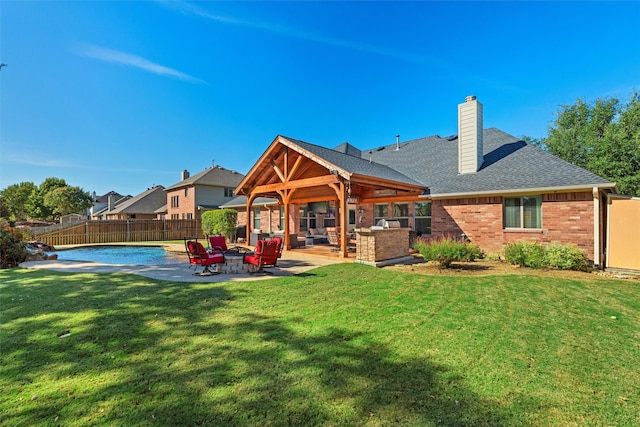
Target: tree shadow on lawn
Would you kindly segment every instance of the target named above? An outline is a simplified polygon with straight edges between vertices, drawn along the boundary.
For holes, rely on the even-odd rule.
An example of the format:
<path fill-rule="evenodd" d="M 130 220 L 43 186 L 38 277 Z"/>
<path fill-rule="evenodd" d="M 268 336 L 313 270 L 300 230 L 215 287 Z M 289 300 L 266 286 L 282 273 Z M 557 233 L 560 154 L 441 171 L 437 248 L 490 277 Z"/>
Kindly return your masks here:
<path fill-rule="evenodd" d="M 252 290 L 190 283 L 174 284 L 125 275 L 82 276 L 82 283 L 67 274 L 70 279 L 54 290 L 41 283 L 27 285 L 20 291 L 25 297 L 42 299 L 42 305 L 30 304 L 31 311 L 15 317 L 5 315 L 2 376 L 12 381 L 2 389 L 13 388 L 12 415 L 22 424 L 95 422 L 122 425 L 158 424 L 167 425 L 379 425 L 398 424 L 487 425 L 523 424 L 521 417 L 504 404 L 479 396 L 467 388 L 461 375 L 424 357 L 400 359 L 392 349 L 363 335 L 330 325 L 310 332 L 304 319 L 284 320 L 258 313 L 249 315 L 237 307 L 229 312 L 225 306 Z M 87 312 L 87 316 L 74 321 L 70 313 Z M 15 310 L 14 300 L 4 308 Z"/>

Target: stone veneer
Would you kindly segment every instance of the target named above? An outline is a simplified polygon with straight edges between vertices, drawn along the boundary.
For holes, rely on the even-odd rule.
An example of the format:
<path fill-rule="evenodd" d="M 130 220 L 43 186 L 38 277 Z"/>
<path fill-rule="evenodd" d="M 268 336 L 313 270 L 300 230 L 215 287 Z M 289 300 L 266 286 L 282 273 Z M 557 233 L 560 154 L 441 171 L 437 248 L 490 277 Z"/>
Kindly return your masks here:
<path fill-rule="evenodd" d="M 405 228 L 375 230 L 364 228 L 360 229 L 356 229 L 356 262 L 375 265 L 388 261 L 406 257 L 409 253 L 409 229 Z"/>

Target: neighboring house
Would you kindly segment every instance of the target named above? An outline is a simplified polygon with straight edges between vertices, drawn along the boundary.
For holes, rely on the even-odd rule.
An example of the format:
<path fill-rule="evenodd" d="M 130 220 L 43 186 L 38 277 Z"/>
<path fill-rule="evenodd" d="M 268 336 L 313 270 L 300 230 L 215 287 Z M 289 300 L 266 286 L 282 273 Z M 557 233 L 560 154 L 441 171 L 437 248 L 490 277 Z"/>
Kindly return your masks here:
<path fill-rule="evenodd" d="M 122 202 L 126 200 L 132 196 L 124 196 L 114 191 L 111 191 L 101 196 L 97 196 L 94 190 L 92 195 L 93 203 L 92 207 L 88 211 L 88 216 L 92 219 L 100 219 L 100 212 L 103 212 L 111 204 L 112 208 L 117 204 Z"/>
<path fill-rule="evenodd" d="M 182 171 L 181 181 L 165 189 L 166 217 L 168 219 L 200 219 L 203 212 L 209 210 L 218 209 L 220 205 L 229 201 L 234 198 L 234 189 L 245 176 L 237 172 L 215 165 L 191 177 L 187 170 Z"/>
<path fill-rule="evenodd" d="M 105 219 L 110 220 L 141 219 L 155 219 L 158 217 L 157 210 L 166 204 L 166 197 L 163 186 L 159 185 L 148 189 L 144 192 L 125 201 L 119 204 L 112 209 L 103 213 Z"/>
<path fill-rule="evenodd" d="M 602 262 L 605 246 L 605 207 L 607 194 L 616 192 L 615 184 L 495 128 L 483 129 L 482 106 L 474 97 L 469 97 L 458 108 L 458 134 L 450 137 L 432 136 L 362 151 L 345 142 L 333 150 L 282 136 L 277 137 L 237 187 L 236 194 L 245 196 L 245 220 L 254 221 L 258 197 L 276 198 L 282 207 L 287 232 L 302 234 L 312 225 L 341 225 L 342 241 L 346 241 L 346 228 L 372 226 L 382 219 L 395 219 L 418 235 L 466 237 L 491 254 L 500 252 L 504 244 L 520 240 L 574 244 L 581 248 L 596 265 Z M 348 256 L 345 244 L 340 255 Z"/>
<path fill-rule="evenodd" d="M 96 211 L 92 214 L 91 219 L 94 220 L 106 220 L 107 218 L 106 214 L 112 211 L 118 207 L 123 203 L 131 199 L 133 197 L 129 195 L 125 196 L 121 196 L 113 194 L 114 195 L 109 195 L 107 203 L 102 209 Z"/>
<path fill-rule="evenodd" d="M 72 224 L 84 221 L 87 219 L 87 216 L 82 214 L 72 213 L 73 214 L 62 215 L 59 220 L 60 224 Z"/>

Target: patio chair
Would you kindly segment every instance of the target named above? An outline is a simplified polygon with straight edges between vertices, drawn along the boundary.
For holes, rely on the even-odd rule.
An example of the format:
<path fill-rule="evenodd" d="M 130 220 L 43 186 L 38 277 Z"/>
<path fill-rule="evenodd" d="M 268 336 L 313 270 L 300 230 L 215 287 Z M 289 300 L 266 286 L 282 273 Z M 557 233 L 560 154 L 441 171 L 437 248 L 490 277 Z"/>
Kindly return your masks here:
<path fill-rule="evenodd" d="M 277 258 L 281 258 L 282 256 L 283 242 L 283 238 L 278 236 L 275 236 L 270 239 L 276 242 L 276 248 L 277 246 L 276 252 Z"/>
<path fill-rule="evenodd" d="M 341 241 L 339 233 L 340 233 L 340 229 L 338 227 L 334 228 L 326 228 L 327 236 L 328 240 L 331 247 L 331 251 L 334 252 L 339 251 L 341 246 Z M 356 247 L 356 239 L 348 236 L 347 239 L 347 251 L 355 251 Z"/>
<path fill-rule="evenodd" d="M 219 264 L 224 263 L 224 255 L 222 252 L 214 253 L 209 253 L 200 242 L 198 242 L 196 237 L 195 240 L 190 240 L 193 238 L 187 237 L 185 239 L 185 248 L 189 259 L 190 267 L 193 265 L 196 269 L 195 275 L 207 275 L 218 274 L 217 271 L 212 271 L 209 267 L 215 264 Z M 204 267 L 203 271 L 199 273 L 197 271 L 197 266 L 201 266 Z"/>
<path fill-rule="evenodd" d="M 326 228 L 327 238 L 331 247 L 331 251 L 336 252 L 340 250 L 340 242 L 338 234 L 337 229 L 333 227 L 329 228 Z"/>
<path fill-rule="evenodd" d="M 257 242 L 255 249 L 255 253 L 251 254 L 246 254 L 244 257 L 244 262 L 253 265 L 258 266 L 258 272 L 264 272 L 264 267 L 273 267 L 277 266 L 278 252 L 278 243 L 273 239 L 262 239 Z"/>
<path fill-rule="evenodd" d="M 209 248 L 210 252 L 224 252 L 228 250 L 225 236 L 219 235 L 213 235 L 208 237 L 210 247 Z"/>

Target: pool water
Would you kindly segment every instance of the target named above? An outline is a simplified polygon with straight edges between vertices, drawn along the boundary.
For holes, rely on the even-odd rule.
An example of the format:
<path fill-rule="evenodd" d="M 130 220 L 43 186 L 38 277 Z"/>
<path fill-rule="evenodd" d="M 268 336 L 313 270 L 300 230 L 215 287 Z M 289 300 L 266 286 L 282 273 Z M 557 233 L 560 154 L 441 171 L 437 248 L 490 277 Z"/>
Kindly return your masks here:
<path fill-rule="evenodd" d="M 162 265 L 187 262 L 186 256 L 181 256 L 177 254 L 166 252 L 163 247 L 141 246 L 93 246 L 64 250 L 60 250 L 55 252 L 60 260 L 90 261 L 105 264 L 122 264 L 145 265 Z"/>

